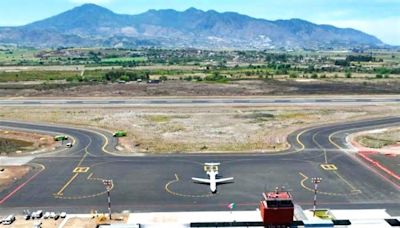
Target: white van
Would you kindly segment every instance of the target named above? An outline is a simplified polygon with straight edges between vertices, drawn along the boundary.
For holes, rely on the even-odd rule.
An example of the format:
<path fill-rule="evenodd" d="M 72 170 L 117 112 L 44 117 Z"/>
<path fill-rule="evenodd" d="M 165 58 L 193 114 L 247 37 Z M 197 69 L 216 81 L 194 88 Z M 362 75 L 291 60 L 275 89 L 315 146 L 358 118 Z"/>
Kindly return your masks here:
<path fill-rule="evenodd" d="M 2 224 L 5 225 L 11 225 L 15 220 L 16 219 L 14 215 L 11 215 L 7 216 L 4 220 L 3 218 Z"/>

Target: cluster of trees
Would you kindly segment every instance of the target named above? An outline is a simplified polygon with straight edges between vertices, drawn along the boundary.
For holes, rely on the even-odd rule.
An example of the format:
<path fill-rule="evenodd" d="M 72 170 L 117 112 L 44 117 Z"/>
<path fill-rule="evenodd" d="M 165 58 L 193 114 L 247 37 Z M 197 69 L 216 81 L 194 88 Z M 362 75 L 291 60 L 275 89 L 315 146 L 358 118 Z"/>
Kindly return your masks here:
<path fill-rule="evenodd" d="M 346 57 L 346 61 L 351 62 L 369 62 L 376 61 L 375 57 L 370 56 L 366 55 L 350 55 Z"/>
<path fill-rule="evenodd" d="M 124 81 L 136 81 L 139 79 L 144 80 L 148 80 L 149 78 L 149 72 L 144 71 L 140 71 L 136 72 L 119 70 L 117 71 L 110 71 L 105 74 L 103 78 L 105 79 L 103 80 L 114 82 L 119 80 Z"/>

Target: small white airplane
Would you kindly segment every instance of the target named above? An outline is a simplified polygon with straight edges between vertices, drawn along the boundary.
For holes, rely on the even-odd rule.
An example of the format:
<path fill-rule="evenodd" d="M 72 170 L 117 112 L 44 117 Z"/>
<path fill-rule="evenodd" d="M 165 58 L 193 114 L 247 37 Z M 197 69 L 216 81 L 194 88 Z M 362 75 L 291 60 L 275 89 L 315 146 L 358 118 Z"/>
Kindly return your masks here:
<path fill-rule="evenodd" d="M 199 178 L 193 177 L 192 180 L 198 183 L 205 183 L 210 185 L 210 189 L 212 193 L 216 193 L 217 191 L 217 184 L 230 182 L 233 181 L 234 178 L 233 177 L 217 179 L 218 172 L 218 168 L 220 164 L 221 163 L 205 163 L 204 165 L 204 169 L 207 174 L 208 174 L 209 178 L 210 179 Z"/>

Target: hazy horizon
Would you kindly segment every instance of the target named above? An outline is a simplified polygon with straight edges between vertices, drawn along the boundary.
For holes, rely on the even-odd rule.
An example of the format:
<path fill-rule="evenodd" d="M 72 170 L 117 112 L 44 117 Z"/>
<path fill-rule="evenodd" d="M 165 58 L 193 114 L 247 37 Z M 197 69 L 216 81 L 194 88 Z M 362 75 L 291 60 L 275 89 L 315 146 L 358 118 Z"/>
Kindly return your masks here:
<path fill-rule="evenodd" d="M 86 3 L 93 3 L 107 8 L 118 14 L 139 14 L 151 9 L 171 9 L 182 11 L 192 7 L 206 11 L 209 10 L 215 10 L 219 12 L 235 12 L 257 18 L 271 20 L 296 18 L 303 19 L 318 24 L 327 24 L 343 28 L 353 28 L 373 35 L 380 39 L 387 44 L 396 45 L 400 45 L 400 15 L 396 12 L 400 12 L 400 2 L 393 0 L 372 0 L 367 2 L 363 2 L 354 0 L 341 0 L 337 1 L 327 0 L 323 2 L 314 2 L 311 0 L 291 0 L 290 3 L 274 0 L 267 2 L 260 0 L 253 0 L 252 4 L 248 4 L 242 0 L 223 0 L 216 2 L 209 0 L 198 1 L 194 0 L 190 0 L 183 2 L 176 0 L 167 1 L 157 0 L 138 0 L 134 1 L 120 0 L 42 0 L 38 1 L 18 0 L 5 0 L 0 2 L 0 26 L 19 26 L 50 17 Z"/>

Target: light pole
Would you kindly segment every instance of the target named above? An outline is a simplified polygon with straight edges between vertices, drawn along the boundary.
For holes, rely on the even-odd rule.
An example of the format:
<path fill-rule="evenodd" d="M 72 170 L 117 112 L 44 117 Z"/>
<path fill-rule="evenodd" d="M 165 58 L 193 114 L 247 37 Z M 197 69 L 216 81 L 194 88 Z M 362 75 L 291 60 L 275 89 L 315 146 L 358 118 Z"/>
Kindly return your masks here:
<path fill-rule="evenodd" d="M 322 180 L 322 178 L 316 177 L 317 178 L 312 178 L 312 183 L 314 183 L 314 195 L 313 210 L 313 215 L 314 217 L 316 216 L 316 212 L 317 196 L 318 185 Z"/>
<path fill-rule="evenodd" d="M 112 219 L 111 210 L 111 205 L 110 192 L 113 186 L 113 181 L 111 180 L 103 180 L 103 184 L 104 184 L 107 190 L 108 202 L 108 203 L 109 219 L 111 220 Z"/>

